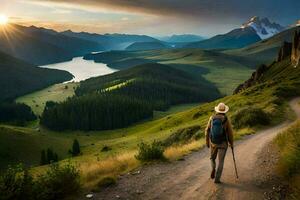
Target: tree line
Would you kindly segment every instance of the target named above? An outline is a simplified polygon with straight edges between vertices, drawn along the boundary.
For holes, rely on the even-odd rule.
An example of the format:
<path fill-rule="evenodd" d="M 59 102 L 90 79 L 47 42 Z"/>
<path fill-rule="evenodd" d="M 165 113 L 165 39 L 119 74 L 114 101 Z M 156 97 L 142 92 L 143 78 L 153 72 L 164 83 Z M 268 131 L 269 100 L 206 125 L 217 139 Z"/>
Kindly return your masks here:
<path fill-rule="evenodd" d="M 37 118 L 32 111 L 30 107 L 22 103 L 8 102 L 3 102 L 1 103 L 0 104 L 0 122 L 6 122 L 13 123 L 18 125 L 22 125 L 27 122 L 30 121 L 34 120 Z"/>
<path fill-rule="evenodd" d="M 204 102 L 211 100 L 217 97 L 217 92 L 205 91 L 205 87 L 191 76 L 185 72 L 168 66 L 157 64 L 149 64 L 122 71 L 106 76 L 93 78 L 86 81 L 82 82 L 76 92 L 75 96 L 62 103 L 47 103 L 44 111 L 41 117 L 41 124 L 53 130 L 107 130 L 125 127 L 141 120 L 152 117 L 154 110 L 165 110 L 173 105 L 185 103 Z"/>

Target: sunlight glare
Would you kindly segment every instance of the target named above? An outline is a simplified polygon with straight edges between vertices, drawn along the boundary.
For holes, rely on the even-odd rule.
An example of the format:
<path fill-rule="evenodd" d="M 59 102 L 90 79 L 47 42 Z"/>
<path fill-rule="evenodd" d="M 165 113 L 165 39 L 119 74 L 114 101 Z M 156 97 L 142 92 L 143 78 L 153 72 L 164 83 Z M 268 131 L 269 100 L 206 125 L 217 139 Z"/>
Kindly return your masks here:
<path fill-rule="evenodd" d="M 0 14 L 0 25 L 6 25 L 8 22 L 8 17 L 6 15 Z"/>

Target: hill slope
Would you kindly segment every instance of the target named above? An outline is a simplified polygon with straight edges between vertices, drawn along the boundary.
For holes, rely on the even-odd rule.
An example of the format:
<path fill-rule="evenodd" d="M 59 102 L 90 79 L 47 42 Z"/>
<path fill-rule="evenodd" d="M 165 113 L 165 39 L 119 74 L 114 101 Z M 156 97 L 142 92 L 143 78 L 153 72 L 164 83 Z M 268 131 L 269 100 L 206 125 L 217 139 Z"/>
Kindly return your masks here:
<path fill-rule="evenodd" d="M 70 80 L 74 77 L 71 74 L 65 71 L 55 70 L 51 69 L 39 68 L 18 59 L 8 55 L 0 52 L 0 100 L 10 99 L 14 99 L 15 97 L 23 95 L 48 86 L 54 84 Z"/>
<path fill-rule="evenodd" d="M 62 32 L 62 34 L 72 37 L 78 38 L 98 43 L 99 44 L 105 48 L 103 49 L 107 51 L 110 50 L 123 50 L 128 46 L 136 42 L 158 42 L 158 40 L 154 38 L 144 35 L 138 35 L 118 34 L 104 34 L 104 35 L 92 33 L 82 32 L 79 33 L 68 30 L 69 31 Z"/>
<path fill-rule="evenodd" d="M 49 128 L 56 130 L 72 129 L 87 130 L 103 130 L 121 128 L 129 125 L 140 120 L 152 117 L 154 110 L 165 110 L 172 105 L 197 102 L 207 102 L 217 98 L 221 95 L 213 85 L 208 83 L 204 80 L 201 82 L 183 71 L 164 65 L 154 63 L 142 65 L 101 77 L 92 78 L 82 82 L 76 90 L 76 97 L 75 97 L 55 106 L 47 108 L 44 112 L 41 119 L 41 123 Z"/>
<path fill-rule="evenodd" d="M 138 64 L 158 62 L 162 64 L 166 64 L 173 67 L 187 72 L 193 76 L 202 78 L 203 77 L 207 80 L 216 85 L 219 90 L 224 94 L 231 94 L 234 89 L 251 74 L 256 65 L 252 61 L 239 56 L 229 55 L 219 52 L 197 49 L 166 49 L 162 50 L 138 51 L 135 52 L 123 51 L 113 51 L 87 55 L 83 58 L 97 62 L 107 63 L 109 67 L 120 69 L 129 68 Z"/>
<path fill-rule="evenodd" d="M 46 144 L 34 143 L 35 140 L 23 134 L 22 136 L 26 137 L 26 143 L 15 140 L 15 148 L 8 151 L 9 155 L 20 155 L 20 151 L 25 152 L 27 148 L 18 149 L 17 146 L 27 144 L 37 148 L 35 156 L 35 159 L 31 158 L 31 163 L 37 164 L 38 162 L 40 149 L 50 146 L 54 147 L 62 158 L 66 158 L 63 152 L 67 153 L 66 142 L 69 147 L 74 138 L 78 138 L 82 149 L 83 155 L 72 159 L 76 164 L 80 161 L 84 184 L 90 188 L 96 187 L 100 180 L 108 176 L 116 176 L 137 167 L 137 162 L 134 156 L 137 150 L 137 146 L 141 141 L 149 143 L 155 140 L 164 141 L 172 135 L 174 136 L 186 133 L 197 134 L 194 132 L 187 131 L 196 126 L 200 126 L 199 135 L 200 141 L 188 140 L 166 149 L 165 154 L 168 158 L 176 160 L 178 156 L 183 155 L 192 150 L 201 146 L 204 142 L 203 137 L 204 129 L 208 119 L 213 113 L 213 107 L 220 102 L 224 102 L 230 106 L 230 111 L 228 114 L 234 125 L 241 120 L 245 122 L 238 130 L 235 125 L 235 137 L 238 138 L 244 135 L 253 134 L 256 129 L 262 125 L 260 121 L 255 119 L 261 116 L 254 115 L 258 109 L 272 119 L 271 124 L 276 124 L 286 120 L 286 116 L 292 116 L 291 112 L 286 115 L 287 101 L 289 98 L 300 94 L 299 88 L 300 84 L 299 78 L 300 74 L 299 66 L 295 69 L 288 58 L 267 67 L 268 71 L 262 81 L 257 83 L 237 94 L 228 96 L 209 103 L 203 104 L 191 109 L 155 120 L 136 124 L 126 128 L 108 131 L 80 132 L 66 132 L 69 134 L 62 134 L 65 132 L 50 132 L 44 129 L 40 132 L 30 129 L 19 128 L 11 131 L 4 137 L 0 141 L 6 144 L 5 139 L 9 140 L 14 136 L 20 136 L 19 131 L 27 133 L 38 141 L 41 136 L 50 142 Z M 105 146 L 109 146 L 113 150 L 105 152 L 98 151 Z M 0 137 L 8 128 L 1 125 Z M 16 163 L 12 156 L 8 163 Z M 5 145 L 3 149 L 0 148 L 0 152 L 7 152 Z M 59 149 L 64 149 L 61 154 Z M 173 171 L 168 168 L 168 172 Z M 112 155 L 117 157 L 111 158 Z"/>
<path fill-rule="evenodd" d="M 215 36 L 209 39 L 198 42 L 191 43 L 185 46 L 188 48 L 216 49 L 230 49 L 241 48 L 249 45 L 259 41 L 263 39 L 266 39 L 284 30 L 284 27 L 276 23 L 272 23 L 266 18 L 261 19 L 258 17 L 252 17 L 249 21 L 245 23 L 239 28 L 233 30 L 225 34 Z"/>
<path fill-rule="evenodd" d="M 209 39 L 198 42 L 191 43 L 185 46 L 187 48 L 191 48 L 212 49 L 227 49 L 240 48 L 254 43 L 261 40 L 261 38 L 259 37 L 254 29 L 250 27 L 246 27 L 248 28 L 241 28 L 235 29 L 223 35 L 218 35 L 213 37 Z"/>
<path fill-rule="evenodd" d="M 164 49 L 169 48 L 168 46 L 160 42 L 136 42 L 132 44 L 125 48 L 127 49 L 124 50 L 133 51 L 150 50 L 160 49 Z"/>
<path fill-rule="evenodd" d="M 1 51 L 30 63 L 37 65 L 41 65 L 58 62 L 69 60 L 76 56 L 83 55 L 92 51 L 98 51 L 103 49 L 99 44 L 88 41 L 70 37 L 61 34 L 54 31 L 41 28 L 31 27 L 26 27 L 14 24 L 10 24 L 4 27 L 1 27 L 0 32 L 0 44 L 1 42 L 0 51 Z"/>
<path fill-rule="evenodd" d="M 184 34 L 180 35 L 174 35 L 157 38 L 160 39 L 162 41 L 170 43 L 182 43 L 195 42 L 199 41 L 204 40 L 204 37 L 198 35 L 188 34 Z"/>

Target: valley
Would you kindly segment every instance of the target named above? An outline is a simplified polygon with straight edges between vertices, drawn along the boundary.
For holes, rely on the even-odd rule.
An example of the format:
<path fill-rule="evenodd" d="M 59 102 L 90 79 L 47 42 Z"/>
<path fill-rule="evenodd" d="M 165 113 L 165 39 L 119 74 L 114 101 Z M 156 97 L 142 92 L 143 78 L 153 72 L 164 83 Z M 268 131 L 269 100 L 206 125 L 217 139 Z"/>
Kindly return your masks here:
<path fill-rule="evenodd" d="M 283 26 L 266 18 L 254 17 L 240 25 L 236 23 L 220 33 L 215 30 L 210 38 L 196 34 L 139 34 L 134 31 L 117 33 L 87 32 L 79 27 L 68 30 L 67 21 L 61 21 L 64 25 L 56 25 L 54 29 L 23 24 L 3 22 L 0 15 L 0 200 L 27 200 L 86 199 L 90 193 L 92 199 L 220 199 L 249 199 L 253 197 L 262 198 L 271 188 L 260 188 L 255 185 L 257 179 L 252 175 L 260 169 L 255 165 L 269 143 L 276 138 L 283 150 L 287 145 L 280 142 L 280 133 L 297 134 L 287 129 L 299 117 L 300 73 L 300 25 Z M 209 118 L 215 113 L 214 108 L 221 102 L 229 105 L 228 120 L 233 125 L 236 154 L 241 177 L 237 183 L 230 171 L 233 166 L 226 157 L 223 179 L 225 184 L 215 185 L 208 180 L 209 164 L 209 154 L 205 147 L 205 129 Z M 96 26 L 97 21 L 81 21 L 90 4 L 76 18 L 85 28 L 95 23 L 96 28 L 109 26 L 105 22 L 111 13 L 100 15 L 102 26 Z M 125 13 L 114 16 L 114 25 L 118 20 L 130 27 L 142 26 L 131 15 L 120 17 Z M 73 11 L 53 10 L 58 15 L 72 15 L 76 6 L 67 8 Z M 287 153 L 292 156 L 299 153 L 295 150 Z M 90 17 L 99 12 L 96 8 Z M 149 24 L 149 29 L 158 23 Z M 114 30 L 123 29 L 117 25 Z M 147 16 L 148 20 L 156 14 Z M 274 162 L 274 166 L 282 164 Z"/>

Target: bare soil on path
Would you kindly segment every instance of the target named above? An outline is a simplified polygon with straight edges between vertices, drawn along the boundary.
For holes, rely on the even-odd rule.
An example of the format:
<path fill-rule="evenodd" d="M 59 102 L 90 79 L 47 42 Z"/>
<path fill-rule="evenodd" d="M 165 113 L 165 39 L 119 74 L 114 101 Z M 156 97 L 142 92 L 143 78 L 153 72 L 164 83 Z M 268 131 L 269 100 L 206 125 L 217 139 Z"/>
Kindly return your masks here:
<path fill-rule="evenodd" d="M 145 200 L 150 199 L 156 199 L 171 200 L 180 199 L 185 200 L 198 199 L 229 199 L 233 200 L 264 199 L 264 193 L 268 190 L 260 185 L 258 179 L 261 173 L 266 169 L 262 169 L 261 165 L 257 165 L 257 161 L 260 159 L 260 155 L 265 146 L 279 133 L 286 129 L 292 122 L 285 122 L 274 127 L 259 131 L 253 135 L 245 137 L 235 143 L 235 153 L 239 175 L 239 180 L 235 178 L 234 168 L 232 158 L 231 150 L 229 148 L 227 153 L 222 178 L 222 184 L 214 184 L 209 177 L 211 169 L 210 167 L 209 152 L 207 148 L 192 153 L 180 161 L 165 163 L 160 163 L 141 167 L 139 170 L 140 173 L 122 175 L 119 179 L 117 185 L 104 189 L 99 193 L 95 194 L 93 199 L 101 200 L 116 199 L 141 199 Z M 298 104 L 300 98 L 296 98 L 289 102 L 291 107 L 295 112 L 298 118 L 300 118 L 300 108 Z"/>

